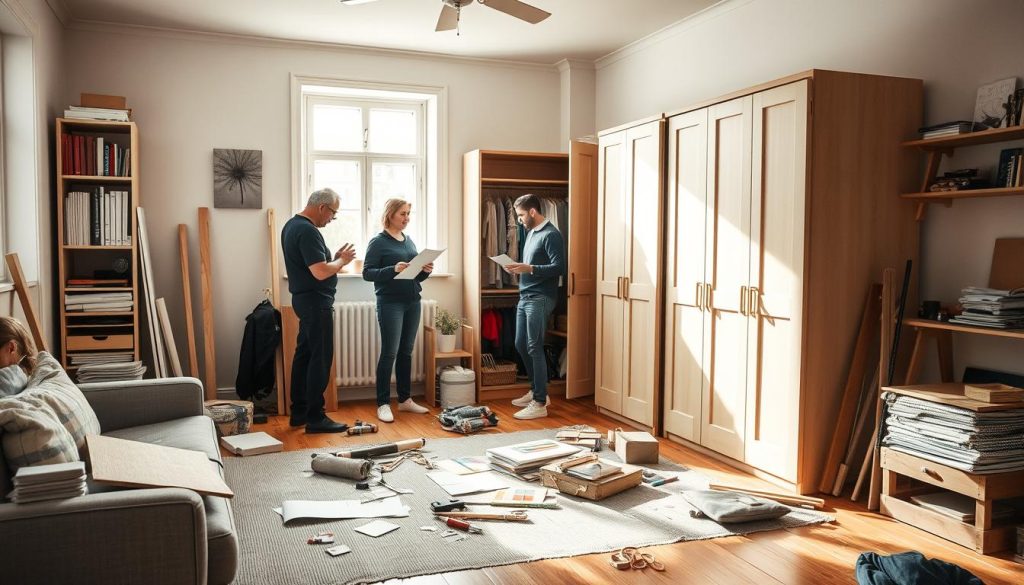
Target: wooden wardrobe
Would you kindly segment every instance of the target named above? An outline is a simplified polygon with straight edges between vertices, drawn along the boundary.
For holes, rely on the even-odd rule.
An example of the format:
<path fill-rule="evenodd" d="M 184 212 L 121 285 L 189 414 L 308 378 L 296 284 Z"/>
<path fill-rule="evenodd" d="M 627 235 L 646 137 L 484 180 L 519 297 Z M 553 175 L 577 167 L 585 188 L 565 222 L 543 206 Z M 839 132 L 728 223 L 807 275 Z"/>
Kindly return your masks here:
<path fill-rule="evenodd" d="M 657 410 L 660 397 L 662 233 L 664 122 L 660 117 L 602 132 L 599 136 L 600 173 L 598 182 L 597 219 L 596 395 L 595 402 L 604 414 L 626 419 L 634 426 L 658 430 Z"/>
<path fill-rule="evenodd" d="M 899 143 L 914 136 L 922 120 L 922 82 L 918 80 L 813 70 L 716 99 L 667 116 L 664 331 L 664 430 L 668 436 L 725 457 L 803 493 L 815 491 L 831 437 L 866 294 L 887 267 L 902 267 L 908 258 L 917 263 L 919 235 L 912 204 L 901 200 L 898 193 L 914 190 L 919 160 Z"/>
<path fill-rule="evenodd" d="M 563 340 L 566 350 L 566 376 L 564 380 L 551 380 L 548 385 L 548 393 L 573 398 L 594 394 L 594 357 L 595 259 L 594 255 L 596 208 L 594 201 L 596 193 L 598 160 L 597 145 L 584 142 L 571 141 L 568 153 L 549 153 L 476 150 L 464 154 L 464 209 L 463 294 L 465 316 L 469 325 L 480 331 L 482 311 L 493 303 L 513 307 L 518 298 L 518 287 L 488 288 L 483 286 L 482 272 L 490 262 L 483 248 L 483 198 L 489 188 L 500 188 L 505 192 L 519 194 L 533 193 L 542 194 L 547 189 L 553 189 L 568 198 L 568 233 L 562 232 L 566 242 L 568 270 L 559 290 L 565 297 L 566 332 L 553 327 L 548 330 L 548 340 Z M 474 368 L 477 373 L 477 401 L 518 398 L 530 388 L 529 381 L 519 380 L 512 384 L 483 386 L 481 373 L 481 335 L 477 335 Z"/>

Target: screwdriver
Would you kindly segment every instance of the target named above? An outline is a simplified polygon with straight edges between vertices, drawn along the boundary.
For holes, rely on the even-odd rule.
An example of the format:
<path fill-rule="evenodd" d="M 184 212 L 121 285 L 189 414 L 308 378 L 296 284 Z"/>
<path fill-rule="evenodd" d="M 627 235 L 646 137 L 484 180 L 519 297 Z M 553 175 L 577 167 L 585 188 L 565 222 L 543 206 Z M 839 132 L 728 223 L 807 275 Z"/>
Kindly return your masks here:
<path fill-rule="evenodd" d="M 474 526 L 469 523 L 456 518 L 448 517 L 445 522 L 448 527 L 461 530 L 471 533 L 480 534 L 483 532 L 481 528 Z"/>

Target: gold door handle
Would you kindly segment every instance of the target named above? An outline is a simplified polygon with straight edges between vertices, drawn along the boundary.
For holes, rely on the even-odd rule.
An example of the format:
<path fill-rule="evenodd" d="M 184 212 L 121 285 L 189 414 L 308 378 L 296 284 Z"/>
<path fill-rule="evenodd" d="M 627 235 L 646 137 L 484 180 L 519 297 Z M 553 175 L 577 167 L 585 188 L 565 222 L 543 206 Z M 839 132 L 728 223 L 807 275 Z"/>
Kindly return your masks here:
<path fill-rule="evenodd" d="M 570 276 L 570 284 L 569 295 L 571 296 L 575 294 L 575 273 L 571 271 Z"/>
<path fill-rule="evenodd" d="M 696 283 L 695 298 L 695 305 L 697 309 L 703 311 L 703 304 L 702 306 L 703 298 L 704 287 L 703 283 L 698 282 Z"/>
<path fill-rule="evenodd" d="M 628 300 L 629 296 L 630 281 L 629 277 L 623 277 L 623 299 Z"/>
<path fill-rule="evenodd" d="M 714 308 L 713 303 L 713 289 L 711 283 L 705 283 L 704 286 L 705 286 L 704 303 L 705 307 L 709 312 L 713 312 Z"/>
<path fill-rule="evenodd" d="M 747 307 L 748 297 L 748 286 L 741 286 L 740 291 L 739 313 L 745 316 L 748 315 Z"/>
<path fill-rule="evenodd" d="M 620 299 L 624 298 L 622 296 L 622 281 L 623 277 L 619 276 L 621 277 L 617 277 L 617 289 L 616 298 Z"/>
<path fill-rule="evenodd" d="M 748 306 L 748 312 L 751 317 L 760 317 L 760 293 L 758 287 L 750 287 L 749 291 L 750 293 L 750 298 Z"/>

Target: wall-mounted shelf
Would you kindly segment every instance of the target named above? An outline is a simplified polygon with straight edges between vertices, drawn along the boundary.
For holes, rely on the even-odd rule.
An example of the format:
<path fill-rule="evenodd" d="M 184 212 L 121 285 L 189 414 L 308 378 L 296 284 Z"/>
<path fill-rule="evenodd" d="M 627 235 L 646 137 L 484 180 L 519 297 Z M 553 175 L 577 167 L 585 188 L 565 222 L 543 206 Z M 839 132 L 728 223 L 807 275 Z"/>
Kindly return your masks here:
<path fill-rule="evenodd" d="M 902 323 L 906 326 L 917 328 L 932 329 L 988 336 L 1016 338 L 1017 339 L 1024 339 L 1024 330 L 1020 329 L 1002 329 L 973 326 L 923 319 L 905 319 Z"/>
<path fill-rule="evenodd" d="M 943 138 L 911 140 L 903 142 L 902 146 L 915 148 L 926 151 L 951 150 L 955 148 L 988 144 L 1017 140 L 1024 140 L 1024 125 L 986 130 Z"/>
<path fill-rule="evenodd" d="M 957 199 L 985 198 L 998 197 L 1019 196 L 1024 195 L 1024 187 L 1012 187 L 1007 188 L 969 189 L 970 190 L 927 192 L 909 193 L 901 194 L 902 198 L 924 202 L 941 202 L 951 206 L 952 200 Z"/>
<path fill-rule="evenodd" d="M 132 183 L 132 177 L 120 176 L 84 175 L 78 175 L 70 174 L 68 175 L 61 175 L 62 179 L 67 182 L 73 182 L 77 181 L 86 182 L 99 182 L 104 183 L 108 182 L 115 183 Z"/>

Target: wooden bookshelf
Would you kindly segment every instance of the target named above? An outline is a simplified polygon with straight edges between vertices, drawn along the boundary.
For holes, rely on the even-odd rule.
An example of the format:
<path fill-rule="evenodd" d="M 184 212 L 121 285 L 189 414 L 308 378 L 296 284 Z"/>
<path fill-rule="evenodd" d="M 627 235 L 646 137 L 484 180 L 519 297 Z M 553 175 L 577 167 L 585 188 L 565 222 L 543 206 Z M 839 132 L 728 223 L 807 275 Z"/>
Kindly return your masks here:
<path fill-rule="evenodd" d="M 71 366 L 69 354 L 96 354 L 131 351 L 135 361 L 140 357 L 139 320 L 139 267 L 136 212 L 139 202 L 138 128 L 134 122 L 118 122 L 57 118 L 55 134 L 57 241 L 57 280 L 61 362 L 68 371 L 77 371 L 78 366 Z M 69 217 L 67 203 L 69 192 L 97 193 L 116 192 L 127 192 L 126 209 L 121 209 L 120 218 L 130 244 L 112 244 L 114 221 L 104 229 L 108 236 L 107 245 L 71 243 L 66 229 L 73 220 L 84 221 L 83 217 Z M 128 176 L 115 176 L 116 170 L 108 169 L 112 176 L 103 175 L 101 152 L 97 161 L 84 155 L 79 159 L 82 169 L 66 168 L 65 157 L 75 161 L 75 147 L 64 140 L 65 135 L 85 137 L 89 140 L 102 138 L 105 145 L 117 145 L 119 153 L 127 149 L 125 167 Z M 66 295 L 131 292 L 133 309 L 87 312 L 66 310 L 65 301 Z M 128 280 L 128 286 L 67 286 L 67 280 L 73 278 L 116 278 Z M 90 337 L 89 349 L 69 351 L 69 336 L 80 345 L 82 337 Z M 114 198 L 108 198 L 111 206 L 103 210 L 104 218 L 112 218 Z M 90 166 L 95 161 L 96 172 L 86 172 L 86 160 Z M 112 156 L 107 158 L 110 168 L 117 165 Z M 95 210 L 89 205 L 90 222 Z M 123 318 L 115 322 L 110 321 L 110 316 Z M 97 157 L 94 149 L 89 157 Z"/>

